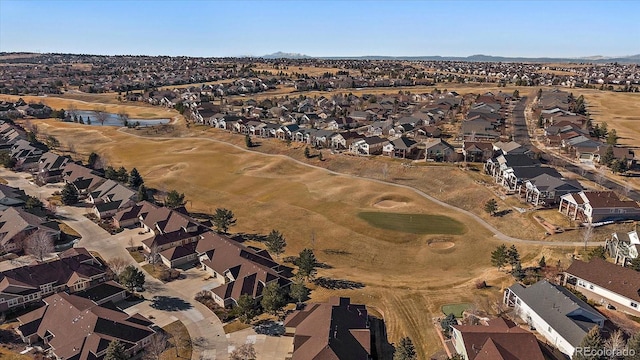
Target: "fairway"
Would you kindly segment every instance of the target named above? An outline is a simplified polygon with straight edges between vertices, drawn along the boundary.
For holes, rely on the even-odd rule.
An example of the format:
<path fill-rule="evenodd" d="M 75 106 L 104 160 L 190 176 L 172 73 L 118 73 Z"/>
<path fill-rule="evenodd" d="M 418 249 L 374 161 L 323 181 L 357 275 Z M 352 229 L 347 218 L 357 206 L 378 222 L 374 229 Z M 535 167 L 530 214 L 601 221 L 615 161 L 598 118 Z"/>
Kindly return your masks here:
<path fill-rule="evenodd" d="M 383 229 L 415 234 L 443 234 L 460 235 L 466 232 L 464 224 L 449 217 L 441 215 L 417 214 L 408 214 L 381 212 L 359 212 L 358 217 L 366 221 L 371 225 Z"/>

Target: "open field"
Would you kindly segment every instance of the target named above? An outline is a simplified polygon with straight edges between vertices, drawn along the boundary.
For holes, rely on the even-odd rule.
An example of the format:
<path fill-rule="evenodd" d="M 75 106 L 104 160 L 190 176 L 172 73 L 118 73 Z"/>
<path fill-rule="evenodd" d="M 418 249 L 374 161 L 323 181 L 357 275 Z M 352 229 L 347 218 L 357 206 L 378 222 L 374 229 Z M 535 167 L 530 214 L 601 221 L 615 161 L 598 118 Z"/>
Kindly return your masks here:
<path fill-rule="evenodd" d="M 122 111 L 126 112 L 131 118 L 147 118 L 151 119 L 158 118 L 171 118 L 179 115 L 177 111 L 156 106 L 146 105 L 139 103 L 119 103 L 114 97 L 112 102 L 106 100 L 116 96 L 113 94 L 86 94 L 77 95 L 69 94 L 64 97 L 46 96 L 48 97 L 38 96 L 24 96 L 0 95 L 0 100 L 9 101 L 16 101 L 20 98 L 24 99 L 26 102 L 43 103 L 54 109 L 68 109 L 71 105 L 75 106 L 78 110 L 92 110 L 103 109 L 107 112 L 116 114 Z"/>
<path fill-rule="evenodd" d="M 217 206 L 231 209 L 239 220 L 234 232 L 267 234 L 272 228 L 283 232 L 288 242 L 285 255 L 294 255 L 306 247 L 313 247 L 319 260 L 332 267 L 320 270 L 319 276 L 363 282 L 365 288 L 338 290 L 316 289 L 312 295 L 313 300 L 323 300 L 334 295 L 346 295 L 366 304 L 384 316 L 392 343 L 405 335 L 410 335 L 419 346 L 422 359 L 440 347 L 430 319 L 441 314 L 440 307 L 444 304 L 481 299 L 488 303 L 499 296 L 499 289 L 510 284 L 510 278 L 489 267 L 489 252 L 499 244 L 489 233 L 465 216 L 444 209 L 410 191 L 364 180 L 329 174 L 321 170 L 309 168 L 286 159 L 245 152 L 226 145 L 198 139 L 157 140 L 133 137 L 114 128 L 89 128 L 74 124 L 47 120 L 37 122 L 41 132 L 54 135 L 67 147 L 71 140 L 83 160 L 90 151 L 97 151 L 113 166 L 137 167 L 148 185 L 163 190 L 177 189 L 186 194 L 188 210 L 211 213 Z M 466 235 L 411 234 L 377 228 L 357 217 L 360 212 L 379 210 L 381 205 L 390 213 L 396 212 L 446 216 L 463 224 L 473 230 L 473 236 Z M 425 170 L 416 181 L 441 173 L 437 178 L 448 178 L 451 184 L 451 174 L 461 170 L 448 167 L 415 167 L 403 175 L 389 170 L 389 176 L 413 177 L 413 171 Z M 541 247 L 522 247 L 524 261 L 536 261 Z M 493 289 L 475 290 L 473 285 L 477 278 L 492 282 Z M 548 258 L 565 258 L 565 253 L 573 250 L 543 250 Z M 456 245 L 447 249 L 429 245 L 444 240 Z M 372 163 L 363 159 L 361 166 L 370 168 Z"/>
<path fill-rule="evenodd" d="M 256 64 L 257 67 L 253 68 L 254 72 L 269 71 L 273 73 L 273 74 L 277 74 L 281 71 L 289 76 L 292 73 L 297 73 L 306 74 L 310 76 L 320 76 L 327 72 L 334 74 L 343 69 L 331 67 L 301 66 L 303 67 L 291 66 L 286 69 L 275 69 L 272 67 L 265 66 L 264 64 Z M 349 68 L 350 73 L 354 75 L 357 71 Z"/>
<path fill-rule="evenodd" d="M 359 212 L 358 217 L 366 221 L 370 224 L 379 228 L 415 234 L 451 234 L 460 235 L 466 232 L 465 226 L 461 223 L 447 216 L 439 215 L 413 214 L 394 213 L 382 212 Z"/>

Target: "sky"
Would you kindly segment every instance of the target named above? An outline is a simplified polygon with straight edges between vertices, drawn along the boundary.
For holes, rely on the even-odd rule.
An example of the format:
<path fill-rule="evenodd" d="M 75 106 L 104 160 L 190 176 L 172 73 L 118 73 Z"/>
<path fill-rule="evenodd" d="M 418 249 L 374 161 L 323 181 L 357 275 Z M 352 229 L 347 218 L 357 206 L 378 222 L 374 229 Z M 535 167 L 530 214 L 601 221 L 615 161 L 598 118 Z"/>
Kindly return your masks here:
<path fill-rule="evenodd" d="M 551 57 L 621 56 L 640 54 L 640 0 L 608 1 L 463 1 L 459 0 L 441 1 L 365 1 L 311 1 L 299 0 L 277 1 L 138 0 L 70 1 L 0 0 L 0 52 L 20 51 L 117 55 L 228 56 L 259 56 L 279 51 L 318 56 L 359 56 L 370 55 L 393 56 L 465 56 L 480 54 L 500 56 Z"/>

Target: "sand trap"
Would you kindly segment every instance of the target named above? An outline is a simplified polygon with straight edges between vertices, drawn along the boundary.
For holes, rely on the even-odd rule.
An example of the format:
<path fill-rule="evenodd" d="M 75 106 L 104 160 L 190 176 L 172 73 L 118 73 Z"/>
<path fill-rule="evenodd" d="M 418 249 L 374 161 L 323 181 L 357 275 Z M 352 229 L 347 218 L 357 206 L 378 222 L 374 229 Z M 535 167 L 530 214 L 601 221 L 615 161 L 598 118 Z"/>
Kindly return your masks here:
<path fill-rule="evenodd" d="M 386 200 L 382 200 L 373 204 L 374 207 L 387 209 L 391 208 L 395 208 L 406 205 L 407 203 L 402 201 Z"/>
<path fill-rule="evenodd" d="M 450 241 L 440 240 L 432 240 L 428 242 L 428 246 L 435 249 L 449 249 L 454 247 L 455 245 L 456 244 Z"/>

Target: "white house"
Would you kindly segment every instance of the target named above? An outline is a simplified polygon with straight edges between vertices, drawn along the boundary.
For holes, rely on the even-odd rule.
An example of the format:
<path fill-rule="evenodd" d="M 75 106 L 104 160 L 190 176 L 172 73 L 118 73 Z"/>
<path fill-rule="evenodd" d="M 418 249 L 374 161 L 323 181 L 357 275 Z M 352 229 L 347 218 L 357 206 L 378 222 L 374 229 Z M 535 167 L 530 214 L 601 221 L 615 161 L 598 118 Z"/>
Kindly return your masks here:
<path fill-rule="evenodd" d="M 640 239 L 637 226 L 634 230 L 626 233 L 620 232 L 613 233 L 611 238 L 606 240 L 606 247 L 611 257 L 615 259 L 615 264 L 621 264 L 622 266 L 626 266 L 633 260 L 638 258 L 640 254 Z"/>
<path fill-rule="evenodd" d="M 640 317 L 640 274 L 636 271 L 630 268 L 625 268 L 598 258 L 594 258 L 588 263 L 583 261 L 575 260 L 565 272 L 564 282 L 571 285 L 577 290 L 584 294 L 588 298 L 604 305 L 608 305 L 614 307 L 618 310 L 628 313 L 634 316 Z"/>
<path fill-rule="evenodd" d="M 606 318 L 564 287 L 549 283 L 546 279 L 527 287 L 520 284 L 515 284 L 506 290 L 503 300 L 506 305 L 513 308 L 515 313 L 533 329 L 545 338 L 549 344 L 556 347 L 565 354 L 571 357 L 586 335 L 594 326 L 603 327 Z"/>

